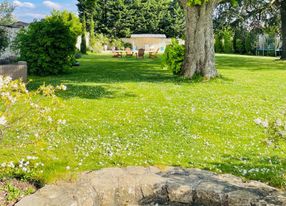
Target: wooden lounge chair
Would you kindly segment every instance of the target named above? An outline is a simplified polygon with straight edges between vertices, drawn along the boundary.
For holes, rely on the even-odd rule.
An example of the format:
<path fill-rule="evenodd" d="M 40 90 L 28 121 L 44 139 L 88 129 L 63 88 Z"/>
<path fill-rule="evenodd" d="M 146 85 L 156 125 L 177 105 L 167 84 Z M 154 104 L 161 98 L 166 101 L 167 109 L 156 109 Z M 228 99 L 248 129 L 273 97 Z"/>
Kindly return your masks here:
<path fill-rule="evenodd" d="M 159 48 L 155 51 L 150 51 L 149 54 L 149 58 L 157 58 L 158 52 L 159 52 Z"/>
<path fill-rule="evenodd" d="M 137 54 L 136 55 L 137 58 L 144 58 L 145 50 L 146 49 L 141 49 L 143 48 L 139 49 Z"/>
<path fill-rule="evenodd" d="M 133 53 L 131 49 L 130 48 L 126 48 L 125 50 L 126 54 L 126 57 L 132 57 L 133 55 Z"/>

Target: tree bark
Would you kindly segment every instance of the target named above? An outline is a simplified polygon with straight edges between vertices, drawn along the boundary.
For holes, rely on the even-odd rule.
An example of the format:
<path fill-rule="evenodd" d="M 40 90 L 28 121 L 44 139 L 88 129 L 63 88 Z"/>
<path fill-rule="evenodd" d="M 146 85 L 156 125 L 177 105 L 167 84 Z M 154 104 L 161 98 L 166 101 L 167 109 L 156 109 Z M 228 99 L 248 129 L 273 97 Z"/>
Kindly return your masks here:
<path fill-rule="evenodd" d="M 186 14 L 186 40 L 185 44 L 186 48 L 186 52 L 182 71 L 182 75 L 186 77 L 191 78 L 195 75 L 199 75 L 204 77 L 208 79 L 216 77 L 218 74 L 215 65 L 214 36 L 212 16 L 217 2 L 213 0 L 210 0 L 205 3 L 199 6 L 185 6 Z"/>
<path fill-rule="evenodd" d="M 281 15 L 281 22 L 282 26 L 281 26 L 282 42 L 282 50 L 281 59 L 286 60 L 286 0 L 282 0 L 281 3 L 280 9 Z"/>

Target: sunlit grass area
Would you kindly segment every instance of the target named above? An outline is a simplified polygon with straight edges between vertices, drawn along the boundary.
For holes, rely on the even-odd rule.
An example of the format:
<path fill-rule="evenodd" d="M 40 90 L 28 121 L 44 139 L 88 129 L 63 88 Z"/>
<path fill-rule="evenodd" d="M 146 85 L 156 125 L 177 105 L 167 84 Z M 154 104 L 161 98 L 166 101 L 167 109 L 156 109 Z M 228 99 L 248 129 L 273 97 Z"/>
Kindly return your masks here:
<path fill-rule="evenodd" d="M 162 167 L 166 165 L 201 168 L 221 173 L 230 173 L 252 179 L 263 181 L 283 188 L 286 182 L 285 174 L 286 164 L 284 150 L 276 150 L 265 145 L 263 141 L 265 137 L 263 129 L 256 125 L 254 121 L 257 118 L 270 119 L 285 109 L 286 101 L 286 64 L 273 58 L 251 57 L 231 55 L 217 55 L 217 67 L 222 77 L 206 82 L 197 80 L 193 81 L 174 76 L 168 71 L 161 67 L 160 59 L 113 58 L 107 55 L 95 55 L 91 54 L 80 59 L 81 66 L 73 68 L 71 72 L 62 76 L 40 77 L 29 77 L 33 80 L 28 86 L 31 91 L 43 83 L 57 85 L 64 82 L 68 89 L 58 94 L 59 105 L 53 113 L 67 122 L 63 128 L 50 136 L 20 139 L 15 137 L 5 137 L 0 145 L 0 162 L 18 161 L 22 158 L 30 155 L 38 157 L 44 164 L 43 172 L 35 178 L 45 182 L 51 182 L 63 178 L 68 174 L 108 167 L 121 167 L 131 165 L 153 165 Z"/>

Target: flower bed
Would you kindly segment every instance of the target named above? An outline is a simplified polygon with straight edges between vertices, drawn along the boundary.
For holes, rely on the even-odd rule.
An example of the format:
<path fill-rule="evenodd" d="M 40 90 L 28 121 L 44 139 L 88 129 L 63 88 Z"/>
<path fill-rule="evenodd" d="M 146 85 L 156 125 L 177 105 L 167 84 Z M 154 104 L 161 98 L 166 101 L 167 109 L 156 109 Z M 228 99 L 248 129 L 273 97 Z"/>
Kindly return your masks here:
<path fill-rule="evenodd" d="M 6 76 L 10 76 L 13 80 L 16 79 L 22 79 L 25 83 L 27 80 L 27 63 L 22 61 L 17 62 L 19 63 L 14 64 L 0 65 L 0 75 Z"/>

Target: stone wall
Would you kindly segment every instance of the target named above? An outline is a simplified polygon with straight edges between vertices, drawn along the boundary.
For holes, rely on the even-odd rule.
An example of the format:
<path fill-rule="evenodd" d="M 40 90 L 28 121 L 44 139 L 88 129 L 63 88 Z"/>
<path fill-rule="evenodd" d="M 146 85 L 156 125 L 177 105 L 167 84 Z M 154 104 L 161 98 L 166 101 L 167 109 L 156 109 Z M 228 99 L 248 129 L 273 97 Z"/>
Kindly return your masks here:
<path fill-rule="evenodd" d="M 170 168 L 161 169 L 154 167 L 145 168 L 141 167 L 129 167 L 127 168 L 109 168 L 97 171 L 82 174 L 76 182 L 70 183 L 59 183 L 55 185 L 48 185 L 38 191 L 34 194 L 26 197 L 16 204 L 16 206 L 121 206 L 125 205 L 134 206 L 140 205 L 151 206 L 188 206 L 286 206 L 286 197 L 285 193 L 267 185 L 259 182 L 253 181 L 246 182 L 239 178 L 231 175 L 218 175 L 207 171 L 196 169 Z"/>
<path fill-rule="evenodd" d="M 15 64 L 1 65 L 0 66 L 0 75 L 7 76 L 13 77 L 12 78 L 13 80 L 18 79 L 22 79 L 25 83 L 27 80 L 27 63 L 22 61 Z"/>

